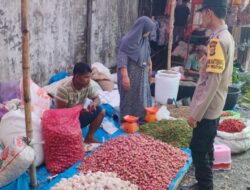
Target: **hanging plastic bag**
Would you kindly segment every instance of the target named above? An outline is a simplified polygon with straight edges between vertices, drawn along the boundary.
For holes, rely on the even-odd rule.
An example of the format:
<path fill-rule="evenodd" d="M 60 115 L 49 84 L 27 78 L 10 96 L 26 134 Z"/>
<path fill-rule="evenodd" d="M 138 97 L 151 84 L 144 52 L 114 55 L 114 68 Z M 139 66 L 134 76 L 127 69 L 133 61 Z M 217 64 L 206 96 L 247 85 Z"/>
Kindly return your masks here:
<path fill-rule="evenodd" d="M 168 111 L 166 106 L 161 106 L 161 107 L 156 114 L 156 117 L 158 121 L 165 120 L 169 119 L 170 117 L 170 112 Z"/>

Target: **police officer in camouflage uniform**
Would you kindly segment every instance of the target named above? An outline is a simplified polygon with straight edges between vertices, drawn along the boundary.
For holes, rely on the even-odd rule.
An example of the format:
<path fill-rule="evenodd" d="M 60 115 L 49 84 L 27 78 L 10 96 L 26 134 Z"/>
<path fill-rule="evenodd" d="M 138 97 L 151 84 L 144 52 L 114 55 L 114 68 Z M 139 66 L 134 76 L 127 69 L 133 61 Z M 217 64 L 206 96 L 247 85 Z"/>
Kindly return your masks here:
<path fill-rule="evenodd" d="M 213 157 L 213 145 L 217 130 L 220 115 L 223 109 L 227 95 L 228 87 L 231 81 L 231 77 L 233 68 L 234 50 L 235 45 L 233 38 L 229 32 L 225 20 L 228 4 L 227 0 L 203 0 L 202 7 L 200 10 L 203 22 L 203 27 L 212 30 L 212 34 L 210 37 L 207 48 L 207 57 L 203 61 L 200 72 L 200 77 L 191 104 L 191 113 L 188 122 L 193 129 L 193 135 L 190 146 L 192 153 L 193 162 L 195 169 L 195 176 L 198 183 L 197 183 L 190 187 L 183 187 L 182 190 L 213 190 L 213 178 L 212 167 L 214 158 Z"/>

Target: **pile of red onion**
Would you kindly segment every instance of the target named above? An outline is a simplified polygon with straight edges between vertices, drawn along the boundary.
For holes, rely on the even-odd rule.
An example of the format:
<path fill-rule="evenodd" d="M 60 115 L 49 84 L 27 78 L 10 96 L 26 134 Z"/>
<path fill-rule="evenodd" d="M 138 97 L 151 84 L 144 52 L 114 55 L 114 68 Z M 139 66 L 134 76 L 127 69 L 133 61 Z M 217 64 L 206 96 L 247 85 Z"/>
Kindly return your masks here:
<path fill-rule="evenodd" d="M 78 161 L 83 158 L 84 154 L 82 138 L 82 131 L 80 127 L 79 116 L 80 110 L 82 109 L 80 106 L 68 109 L 57 109 L 49 110 L 45 111 L 43 115 L 42 122 L 43 127 L 42 129 L 43 135 L 45 142 L 44 146 L 45 154 L 45 163 L 47 168 L 52 174 L 56 174 L 62 172 L 74 164 Z"/>
<path fill-rule="evenodd" d="M 134 184 L 138 185 L 140 190 L 166 190 L 181 168 L 185 165 L 188 158 L 188 155 L 180 150 L 162 142 L 147 136 L 134 134 L 132 135 L 118 137 L 107 142 L 94 152 L 89 157 L 85 158 L 80 168 L 85 174 L 89 171 L 95 172 L 99 171 L 104 172 L 112 172 L 117 173 L 119 178 L 129 181 Z"/>

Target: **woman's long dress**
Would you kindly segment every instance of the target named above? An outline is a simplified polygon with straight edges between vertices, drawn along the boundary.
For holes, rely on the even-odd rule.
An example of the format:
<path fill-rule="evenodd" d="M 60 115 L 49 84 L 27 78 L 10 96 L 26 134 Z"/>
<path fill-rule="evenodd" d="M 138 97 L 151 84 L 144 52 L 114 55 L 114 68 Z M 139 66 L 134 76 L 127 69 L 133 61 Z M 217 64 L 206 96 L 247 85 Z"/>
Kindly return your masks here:
<path fill-rule="evenodd" d="M 140 119 L 144 118 L 145 114 L 145 108 L 148 107 L 152 106 L 152 100 L 148 78 L 148 72 L 147 65 L 146 63 L 141 65 L 138 64 L 132 60 L 124 53 L 120 51 L 119 50 L 118 57 L 118 87 L 120 95 L 120 114 L 121 118 L 126 115 L 131 115 L 135 116 L 140 117 Z M 130 88 L 129 90 L 125 90 L 122 86 L 122 82 L 121 69 L 119 69 L 123 67 L 127 67 L 128 74 L 130 81 Z"/>

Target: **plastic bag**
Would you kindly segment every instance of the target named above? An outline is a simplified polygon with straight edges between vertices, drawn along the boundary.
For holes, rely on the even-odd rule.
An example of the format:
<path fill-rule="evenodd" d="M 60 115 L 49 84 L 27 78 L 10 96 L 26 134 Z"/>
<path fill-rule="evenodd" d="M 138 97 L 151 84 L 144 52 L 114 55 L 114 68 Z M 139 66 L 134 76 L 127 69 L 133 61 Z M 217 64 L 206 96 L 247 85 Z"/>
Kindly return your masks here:
<path fill-rule="evenodd" d="M 51 98 L 44 89 L 40 87 L 31 80 L 30 81 L 30 90 L 31 102 L 31 106 L 32 112 L 33 112 L 39 116 L 41 116 L 43 112 L 49 109 L 51 104 Z M 24 104 L 24 103 L 23 84 L 21 80 L 21 94 L 22 104 Z"/>
<path fill-rule="evenodd" d="M 116 131 L 117 133 L 118 129 L 112 121 L 106 118 L 105 117 L 101 125 L 101 126 L 105 132 L 106 131 L 109 135 L 113 135 Z"/>
<path fill-rule="evenodd" d="M 169 119 L 170 117 L 170 112 L 168 111 L 166 106 L 161 106 L 161 107 L 156 114 L 156 117 L 158 121 L 165 120 Z"/>
<path fill-rule="evenodd" d="M 52 84 L 53 83 L 61 80 L 69 76 L 70 74 L 70 73 L 66 71 L 61 71 L 63 72 L 60 72 L 52 76 L 49 80 L 48 84 Z"/>

